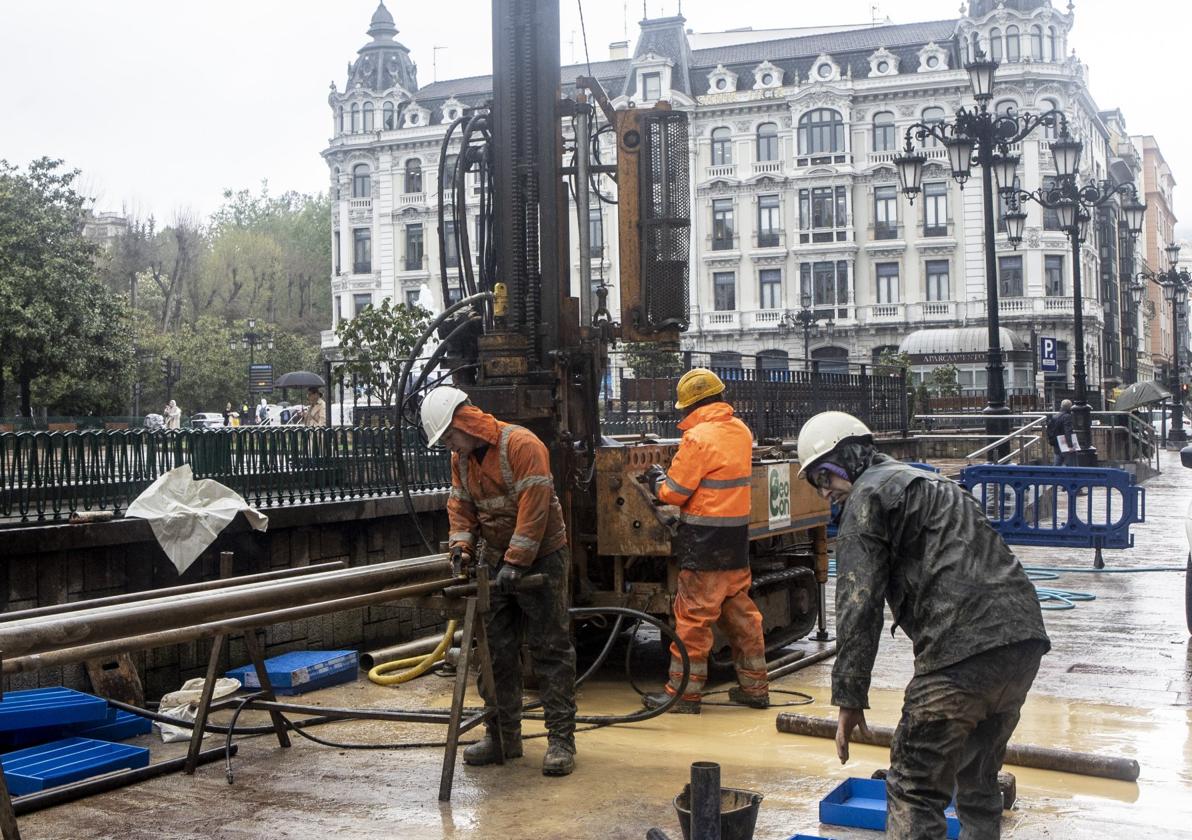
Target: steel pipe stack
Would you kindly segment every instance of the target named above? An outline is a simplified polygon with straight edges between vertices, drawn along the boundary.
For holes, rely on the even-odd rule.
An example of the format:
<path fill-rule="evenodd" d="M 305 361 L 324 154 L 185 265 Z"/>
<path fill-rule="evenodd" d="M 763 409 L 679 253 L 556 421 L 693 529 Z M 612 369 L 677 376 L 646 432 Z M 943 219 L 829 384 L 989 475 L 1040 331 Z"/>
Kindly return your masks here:
<path fill-rule="evenodd" d="M 47 614 L 0 623 L 0 649 L 3 653 L 3 673 L 8 674 L 125 651 L 178 643 L 226 632 L 276 623 L 438 591 L 456 582 L 447 555 L 434 555 L 362 567 L 334 570 L 288 579 L 259 581 L 204 591 L 167 594 L 124 603 Z"/>

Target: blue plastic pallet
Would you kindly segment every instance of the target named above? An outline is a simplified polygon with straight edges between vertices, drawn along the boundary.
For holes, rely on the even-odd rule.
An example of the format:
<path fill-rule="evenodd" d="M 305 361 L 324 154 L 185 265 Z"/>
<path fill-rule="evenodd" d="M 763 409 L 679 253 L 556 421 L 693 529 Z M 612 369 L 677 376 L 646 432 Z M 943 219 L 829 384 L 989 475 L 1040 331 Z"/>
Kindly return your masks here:
<path fill-rule="evenodd" d="M 819 807 L 820 823 L 884 831 L 886 827 L 887 808 L 886 785 L 884 780 L 848 778 L 821 800 Z M 954 840 L 959 837 L 960 828 L 953 802 L 945 811 L 947 822 L 947 839 Z"/>
<path fill-rule="evenodd" d="M 84 737 L 106 741 L 122 741 L 126 739 L 151 732 L 153 721 L 135 714 L 112 708 L 107 721 L 95 726 L 90 726 L 77 730 L 75 734 Z"/>
<path fill-rule="evenodd" d="M 0 733 L 86 722 L 102 723 L 107 719 L 108 705 L 105 699 L 66 688 L 57 687 L 6 692 L 0 700 Z"/>
<path fill-rule="evenodd" d="M 133 769 L 148 766 L 150 751 L 146 748 L 78 737 L 74 737 L 14 752 L 0 757 L 0 762 L 10 793 L 17 796 L 32 793 L 120 769 Z"/>
<path fill-rule="evenodd" d="M 350 650 L 330 651 L 297 651 L 277 656 L 265 661 L 265 666 L 272 686 L 276 693 L 284 695 L 294 695 L 336 684 L 353 681 L 358 677 L 358 652 Z M 239 680 L 245 689 L 256 689 L 260 687 L 255 668 L 250 664 L 229 670 L 226 675 Z"/>

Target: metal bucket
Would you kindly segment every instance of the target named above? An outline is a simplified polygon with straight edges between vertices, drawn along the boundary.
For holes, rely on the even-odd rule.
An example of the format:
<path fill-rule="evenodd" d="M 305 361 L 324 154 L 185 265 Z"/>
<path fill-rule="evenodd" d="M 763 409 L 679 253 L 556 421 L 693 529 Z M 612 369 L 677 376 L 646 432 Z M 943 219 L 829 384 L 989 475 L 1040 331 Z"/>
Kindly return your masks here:
<path fill-rule="evenodd" d="M 720 808 L 721 818 L 721 840 L 752 840 L 759 808 L 764 795 L 748 790 L 722 787 Z M 691 840 L 690 783 L 674 798 L 674 806 L 677 812 L 684 840 Z"/>

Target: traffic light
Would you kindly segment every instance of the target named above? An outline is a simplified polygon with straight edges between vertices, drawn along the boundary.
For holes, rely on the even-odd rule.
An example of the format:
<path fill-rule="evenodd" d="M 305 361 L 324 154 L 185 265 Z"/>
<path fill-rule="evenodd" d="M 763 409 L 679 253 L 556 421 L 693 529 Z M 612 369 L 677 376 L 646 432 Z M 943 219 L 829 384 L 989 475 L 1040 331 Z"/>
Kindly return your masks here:
<path fill-rule="evenodd" d="M 170 359 L 167 357 L 162 357 L 160 360 L 160 371 L 165 378 L 169 376 L 170 363 Z"/>

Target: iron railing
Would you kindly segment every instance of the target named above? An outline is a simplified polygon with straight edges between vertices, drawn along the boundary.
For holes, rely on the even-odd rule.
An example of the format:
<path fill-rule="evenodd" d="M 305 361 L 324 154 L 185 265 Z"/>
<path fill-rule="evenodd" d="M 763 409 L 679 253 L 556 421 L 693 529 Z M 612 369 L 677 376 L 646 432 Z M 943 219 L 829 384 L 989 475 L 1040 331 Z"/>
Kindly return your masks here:
<path fill-rule="evenodd" d="M 794 439 L 805 421 L 820 411 L 841 410 L 855 415 L 877 432 L 906 434 L 908 419 L 906 375 L 902 368 L 892 373 L 876 372 L 873 366 L 838 361 L 812 360 L 811 368 L 804 371 L 802 360 L 791 360 L 783 353 L 746 356 L 734 353 L 680 352 L 639 352 L 630 350 L 610 354 L 609 372 L 601 390 L 601 430 L 606 434 L 656 434 L 665 438 L 679 437 L 679 412 L 674 409 L 676 380 L 691 367 L 710 367 L 726 384 L 725 398 L 759 439 Z"/>
<path fill-rule="evenodd" d="M 391 495 L 401 492 L 398 469 L 398 432 L 391 425 L 365 428 L 246 427 L 216 430 L 32 432 L 0 434 L 0 518 L 39 522 L 60 520 L 80 511 L 110 511 L 118 515 L 160 475 L 188 463 L 196 478 L 212 478 L 240 493 L 252 506 L 263 507 Z M 449 490 L 450 470 L 447 453 L 427 450 L 414 429 L 404 432 L 400 448 L 411 492 Z"/>

